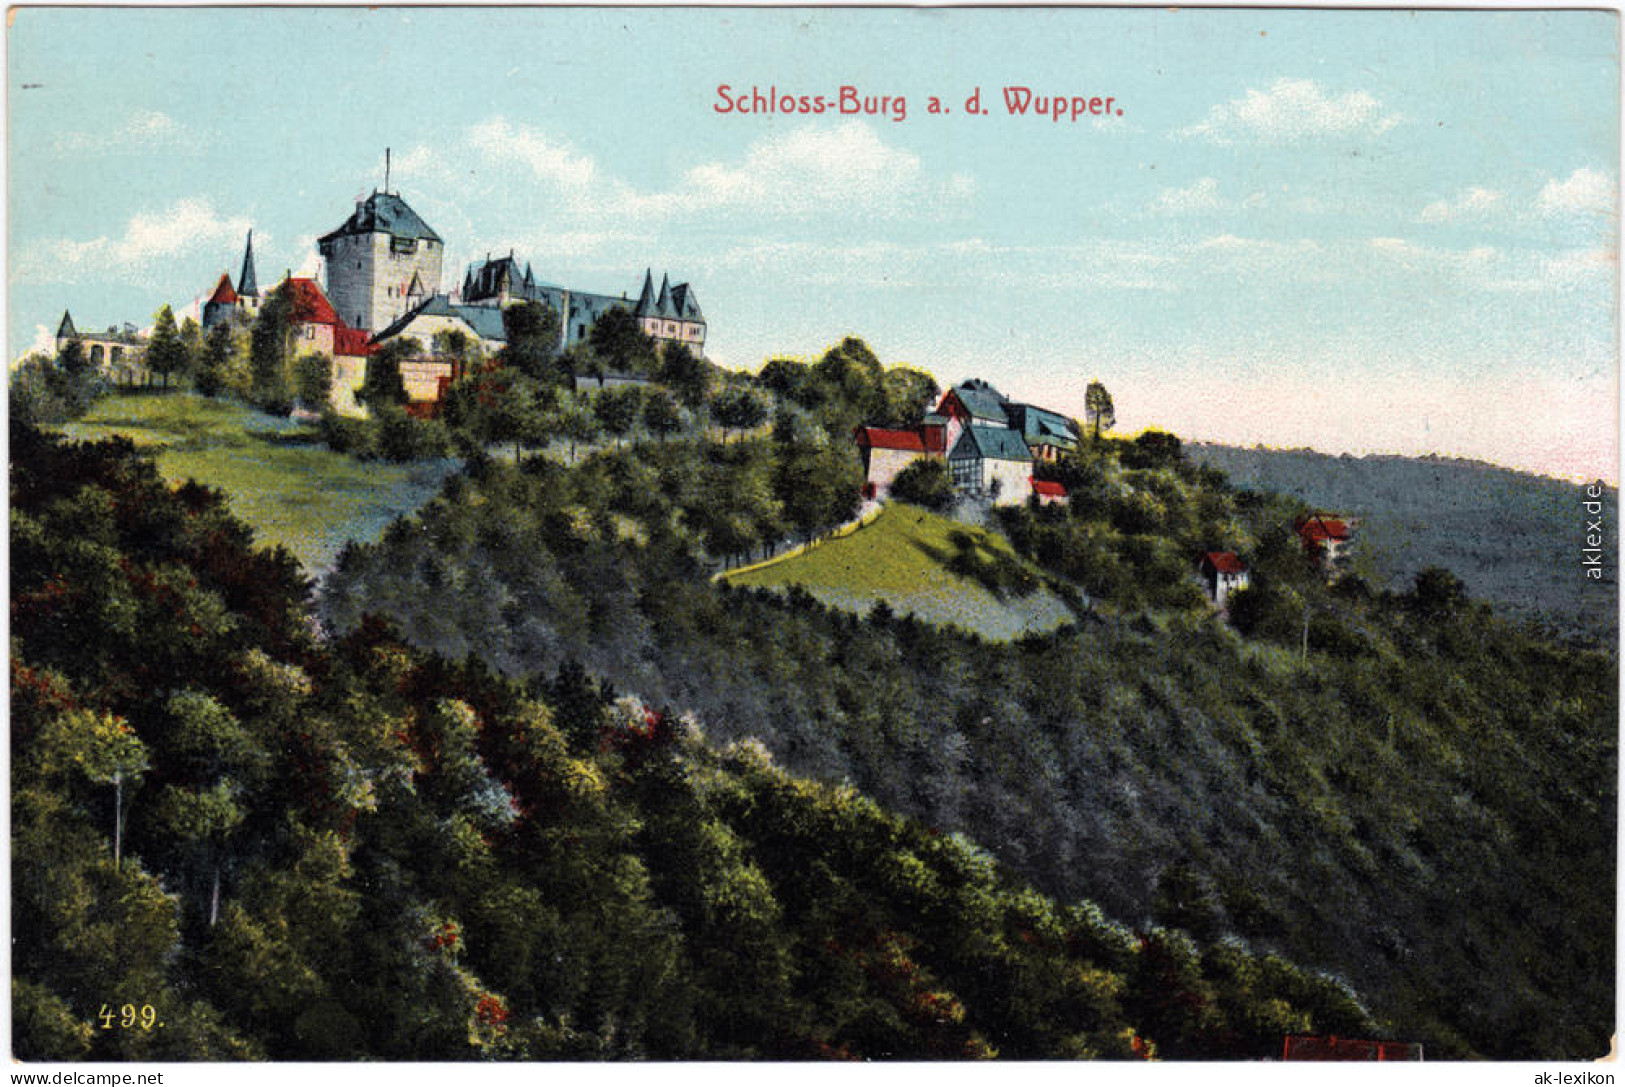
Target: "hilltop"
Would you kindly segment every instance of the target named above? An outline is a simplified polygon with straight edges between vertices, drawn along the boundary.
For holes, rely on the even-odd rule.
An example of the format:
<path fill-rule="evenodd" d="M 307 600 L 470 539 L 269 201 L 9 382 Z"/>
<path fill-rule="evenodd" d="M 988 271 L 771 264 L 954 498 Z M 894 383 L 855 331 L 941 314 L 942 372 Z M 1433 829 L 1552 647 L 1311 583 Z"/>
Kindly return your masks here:
<path fill-rule="evenodd" d="M 374 539 L 397 517 L 411 512 L 432 496 L 456 462 L 443 460 L 403 464 L 365 463 L 325 448 L 316 428 L 239 403 L 180 393 L 169 395 L 120 395 L 98 400 L 82 418 L 57 428 L 69 439 L 90 440 L 122 436 L 153 456 L 160 473 L 173 484 L 193 479 L 223 490 L 233 512 L 253 529 L 260 545 L 286 547 L 309 573 L 319 576 L 332 568 L 346 543 Z"/>
<path fill-rule="evenodd" d="M 1376 586 L 1404 587 L 1427 565 L 1452 569 L 1472 594 L 1565 635 L 1604 645 L 1618 640 L 1618 580 L 1613 561 L 1618 525 L 1618 488 L 1606 487 L 1602 501 L 1609 534 L 1603 581 L 1587 580 L 1580 563 L 1586 525 L 1584 486 L 1473 461 L 1439 457 L 1411 458 L 1391 455 L 1333 456 L 1306 449 L 1239 448 L 1195 442 L 1186 448 L 1192 460 L 1222 470 L 1236 486 L 1291 495 L 1320 508 L 1358 516 L 1360 523 L 1355 568 Z"/>

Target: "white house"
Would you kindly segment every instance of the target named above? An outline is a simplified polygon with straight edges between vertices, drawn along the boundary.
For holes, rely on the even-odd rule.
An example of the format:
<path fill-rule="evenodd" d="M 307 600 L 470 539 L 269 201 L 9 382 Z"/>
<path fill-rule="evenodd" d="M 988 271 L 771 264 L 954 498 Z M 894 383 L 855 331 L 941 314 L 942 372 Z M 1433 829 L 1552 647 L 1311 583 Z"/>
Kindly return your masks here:
<path fill-rule="evenodd" d="M 1230 594 L 1249 585 L 1250 577 L 1245 565 L 1233 552 L 1206 552 L 1203 557 L 1200 566 L 1200 572 L 1210 600 L 1217 607 L 1224 608 Z"/>

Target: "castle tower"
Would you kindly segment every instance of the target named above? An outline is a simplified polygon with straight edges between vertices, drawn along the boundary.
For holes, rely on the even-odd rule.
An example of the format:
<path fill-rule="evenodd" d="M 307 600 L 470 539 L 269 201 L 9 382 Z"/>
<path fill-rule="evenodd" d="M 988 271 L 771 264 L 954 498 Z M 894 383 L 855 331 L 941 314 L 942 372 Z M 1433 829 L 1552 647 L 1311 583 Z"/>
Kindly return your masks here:
<path fill-rule="evenodd" d="M 444 245 L 440 237 L 395 193 L 374 191 L 340 227 L 319 239 L 318 246 L 327 266 L 327 294 L 340 319 L 351 327 L 374 332 L 383 329 L 410 310 L 414 304 L 439 293 Z"/>

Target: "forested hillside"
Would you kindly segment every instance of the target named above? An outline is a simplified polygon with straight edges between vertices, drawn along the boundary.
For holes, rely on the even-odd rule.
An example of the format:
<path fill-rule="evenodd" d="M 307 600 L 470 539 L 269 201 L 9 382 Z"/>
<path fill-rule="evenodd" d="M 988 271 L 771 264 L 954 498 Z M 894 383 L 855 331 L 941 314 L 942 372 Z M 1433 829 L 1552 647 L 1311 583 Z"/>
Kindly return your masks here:
<path fill-rule="evenodd" d="M 754 377 L 691 366 L 654 376 L 647 402 L 686 398 L 677 426 L 629 425 L 595 443 L 529 421 L 503 432 L 489 384 L 519 373 L 558 411 L 588 417 L 558 367 L 485 370 L 453 388 L 441 438 L 463 449 L 466 465 L 418 515 L 343 553 L 318 602 L 287 554 L 258 552 L 213 491 L 166 485 L 127 443 L 71 446 L 19 429 L 12 448 L 14 1014 L 20 1055 L 323 1058 L 1276 1056 L 1289 1030 L 1404 1039 L 1438 1057 L 1588 1058 L 1607 1051 L 1614 1005 L 1617 660 L 1613 651 L 1559 643 L 1494 611 L 1438 565 L 1391 589 L 1352 576 L 1329 585 L 1290 531 L 1302 500 L 1235 487 L 1166 434 L 1090 442 L 1043 471 L 1068 489 L 1070 507 L 1002 509 L 989 523 L 1016 553 L 978 547 L 961 572 L 1005 594 L 1038 575 L 1075 610 L 1055 631 L 1001 643 L 895 614 L 831 609 L 800 590 L 726 588 L 710 576 L 788 538 L 809 540 L 852 516 L 862 475 L 849 434 L 917 416 L 936 384 L 848 339 L 811 365 L 776 359 Z M 1205 550 L 1242 554 L 1254 583 L 1216 614 L 1193 574 Z M 153 1029 L 103 1027 L 102 1004 L 153 1006 Z"/>
<path fill-rule="evenodd" d="M 612 691 L 577 668 L 523 683 L 413 648 L 377 621 L 327 643 L 312 634 L 305 581 L 288 555 L 254 550 L 216 491 L 167 485 L 126 440 L 73 446 L 25 428 L 12 431 L 12 1005 L 15 1055 L 23 1060 L 374 1059 L 1260 1057 L 1278 1052 L 1283 1032 L 1384 1033 L 1344 985 L 1234 942 L 1159 928 L 1136 933 L 1075 898 L 1061 902 L 1030 889 L 969 840 L 890 813 L 856 791 L 791 775 L 756 741 L 717 745 L 694 719 Z"/>
<path fill-rule="evenodd" d="M 869 617 L 828 610 L 805 596 L 718 590 L 704 578 L 731 537 L 713 526 L 765 524 L 798 495 L 794 464 L 852 455 L 840 435 L 882 383 L 875 367 L 842 367 L 843 384 L 781 360 L 762 374 L 778 415 L 815 423 L 725 444 L 676 439 L 605 451 L 573 466 L 535 456 L 520 467 L 480 459 L 415 519 L 343 558 L 324 595 L 324 621 L 343 633 L 372 613 L 391 619 L 419 645 L 457 658 L 474 653 L 511 677 L 550 677 L 577 664 L 621 688 L 698 716 L 718 741 L 760 739 L 787 768 L 860 791 L 937 829 L 964 832 L 1049 895 L 1092 899 L 1131 925 L 1171 924 L 1208 939 L 1231 935 L 1349 979 L 1404 1037 L 1429 1042 L 1433 1055 L 1592 1056 L 1607 1050 L 1613 1003 L 1616 663 L 1612 653 L 1567 649 L 1492 613 L 1444 569 L 1427 569 L 1401 592 L 1377 591 L 1355 577 L 1328 587 L 1290 532 L 1301 502 L 1231 488 L 1220 473 L 1193 465 L 1167 434 L 1089 446 L 1053 471 L 1072 491 L 1071 510 L 1015 510 L 998 522 L 1018 550 L 1089 595 L 1094 613 L 1054 634 L 1001 646 L 878 611 Z M 1247 556 L 1255 581 L 1224 619 L 1207 608 L 1192 573 L 1196 554 L 1221 547 Z"/>
<path fill-rule="evenodd" d="M 1478 462 L 1438 457 L 1332 456 L 1308 450 L 1242 448 L 1202 444 L 1189 447 L 1192 459 L 1225 472 L 1236 486 L 1295 496 L 1320 508 L 1359 517 L 1357 559 L 1374 583 L 1403 587 L 1427 566 L 1442 566 L 1458 574 L 1475 596 L 1566 635 L 1600 645 L 1614 644 L 1618 630 L 1618 577 L 1612 560 L 1619 525 L 1617 487 L 1602 487 L 1600 514 L 1585 510 L 1585 486 L 1517 472 Z M 1607 530 L 1601 580 L 1586 578 L 1582 561 L 1588 522 L 1600 519 Z"/>

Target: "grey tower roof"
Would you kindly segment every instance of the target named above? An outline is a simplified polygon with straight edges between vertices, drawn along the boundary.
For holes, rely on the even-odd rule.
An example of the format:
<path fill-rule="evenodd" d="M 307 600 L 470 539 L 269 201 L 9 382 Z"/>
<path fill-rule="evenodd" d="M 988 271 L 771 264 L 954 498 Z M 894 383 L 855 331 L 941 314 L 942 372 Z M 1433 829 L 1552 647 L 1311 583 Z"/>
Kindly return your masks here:
<path fill-rule="evenodd" d="M 441 238 L 396 194 L 373 192 L 340 227 L 319 239 L 319 243 L 325 243 L 337 237 L 381 232 L 403 239 L 420 239 L 440 242 Z"/>
<path fill-rule="evenodd" d="M 77 336 L 77 331 L 74 326 L 69 312 L 65 309 L 63 317 L 56 334 L 57 338 L 73 338 Z"/>

